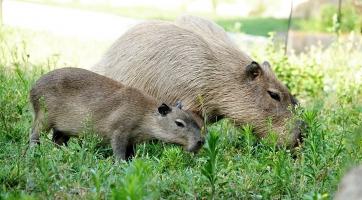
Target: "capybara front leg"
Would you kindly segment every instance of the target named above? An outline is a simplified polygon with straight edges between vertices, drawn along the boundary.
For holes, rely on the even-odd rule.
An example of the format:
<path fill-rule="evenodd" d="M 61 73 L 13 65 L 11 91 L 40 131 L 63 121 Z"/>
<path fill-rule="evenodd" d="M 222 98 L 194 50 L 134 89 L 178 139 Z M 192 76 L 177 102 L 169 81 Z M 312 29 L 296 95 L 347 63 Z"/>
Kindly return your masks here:
<path fill-rule="evenodd" d="M 33 125 L 33 127 L 31 131 L 30 138 L 30 144 L 31 148 L 32 146 L 36 146 L 35 145 L 40 143 L 39 141 L 40 137 L 39 128 L 38 129 L 37 125 Z"/>
<path fill-rule="evenodd" d="M 41 113 L 36 113 L 38 114 L 34 117 L 34 121 L 33 123 L 31 132 L 30 137 L 30 146 L 34 146 L 37 144 L 39 144 L 40 139 L 40 135 L 41 131 L 49 131 L 49 129 L 46 124 L 45 121 L 44 115 L 40 112 Z"/>
<path fill-rule="evenodd" d="M 128 144 L 128 140 L 127 137 L 123 136 L 120 134 L 113 134 L 111 142 L 111 147 L 112 145 L 113 152 L 115 156 L 118 160 L 125 160 L 126 158 L 126 153 Z"/>

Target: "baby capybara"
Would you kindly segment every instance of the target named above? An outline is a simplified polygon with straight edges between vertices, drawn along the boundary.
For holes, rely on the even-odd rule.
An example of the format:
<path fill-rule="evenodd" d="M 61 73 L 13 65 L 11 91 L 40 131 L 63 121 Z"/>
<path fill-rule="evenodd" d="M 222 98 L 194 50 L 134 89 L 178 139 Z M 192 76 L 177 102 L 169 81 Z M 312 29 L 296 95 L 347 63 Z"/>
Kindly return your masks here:
<path fill-rule="evenodd" d="M 155 99 L 147 95 L 136 89 L 124 86 L 118 82 L 103 76 L 84 69 L 74 68 L 64 68 L 52 71 L 41 77 L 35 84 L 30 92 L 30 101 L 34 110 L 34 121 L 30 138 L 31 144 L 38 143 L 41 131 L 48 131 L 53 130 L 53 139 L 55 143 L 60 144 L 66 143 L 71 136 L 78 136 L 84 127 L 82 124 L 86 120 L 90 120 L 95 131 L 102 137 L 103 141 L 111 144 L 115 156 L 120 159 L 126 159 L 133 155 L 134 145 L 147 140 L 156 139 L 171 143 L 182 145 L 185 150 L 192 152 L 199 150 L 205 141 L 201 133 L 202 119 L 190 112 L 182 110 L 180 106 L 172 107 L 162 103 L 158 103 Z"/>

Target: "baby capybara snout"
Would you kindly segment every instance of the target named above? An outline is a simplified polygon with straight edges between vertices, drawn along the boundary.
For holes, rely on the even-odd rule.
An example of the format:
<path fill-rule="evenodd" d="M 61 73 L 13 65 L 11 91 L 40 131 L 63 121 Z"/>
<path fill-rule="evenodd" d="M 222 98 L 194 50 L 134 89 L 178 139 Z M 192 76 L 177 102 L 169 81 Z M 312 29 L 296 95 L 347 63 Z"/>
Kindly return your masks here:
<path fill-rule="evenodd" d="M 295 124 L 294 125 L 293 133 L 294 137 L 294 144 L 292 146 L 293 148 L 298 147 L 304 142 L 304 138 L 306 135 L 307 124 L 304 121 L 300 120 L 296 120 Z"/>
<path fill-rule="evenodd" d="M 188 141 L 189 141 L 187 146 L 185 148 L 186 151 L 193 152 L 195 153 L 199 151 L 199 149 L 203 146 L 205 142 L 205 138 L 201 135 L 200 131 L 197 131 L 199 132 L 191 137 L 189 137 Z"/>
<path fill-rule="evenodd" d="M 204 145 L 205 141 L 205 139 L 201 137 L 200 138 L 196 140 L 192 143 L 191 143 L 186 150 L 190 152 L 196 152 Z"/>

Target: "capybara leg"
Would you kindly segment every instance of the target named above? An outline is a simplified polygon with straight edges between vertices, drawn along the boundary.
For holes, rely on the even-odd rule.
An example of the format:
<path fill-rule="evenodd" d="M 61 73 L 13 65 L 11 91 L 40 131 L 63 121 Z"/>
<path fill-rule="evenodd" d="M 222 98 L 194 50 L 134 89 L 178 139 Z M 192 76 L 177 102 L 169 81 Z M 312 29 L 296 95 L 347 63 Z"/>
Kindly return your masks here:
<path fill-rule="evenodd" d="M 47 123 L 46 124 L 44 116 L 40 111 L 39 114 L 38 112 L 34 118 L 34 121 L 32 126 L 32 130 L 30 136 L 30 146 L 34 146 L 37 144 L 39 144 L 40 134 L 43 131 L 49 131 L 49 129 Z"/>
<path fill-rule="evenodd" d="M 30 137 L 30 146 L 35 146 L 35 145 L 40 143 L 39 140 L 40 136 L 39 132 L 40 132 L 38 127 L 36 126 L 38 125 L 34 125 L 31 132 Z"/>
<path fill-rule="evenodd" d="M 69 142 L 70 137 L 63 132 L 56 129 L 53 129 L 53 136 L 52 138 L 53 142 L 57 144 L 58 145 L 67 145 L 68 140 Z"/>
<path fill-rule="evenodd" d="M 125 160 L 126 158 L 126 154 L 128 143 L 127 137 L 125 137 L 120 134 L 113 134 L 111 144 L 113 151 L 113 152 L 115 156 L 118 160 Z"/>
<path fill-rule="evenodd" d="M 135 153 L 134 150 L 135 146 L 133 144 L 129 144 L 126 149 L 125 159 L 128 160 L 129 160 L 133 157 Z"/>

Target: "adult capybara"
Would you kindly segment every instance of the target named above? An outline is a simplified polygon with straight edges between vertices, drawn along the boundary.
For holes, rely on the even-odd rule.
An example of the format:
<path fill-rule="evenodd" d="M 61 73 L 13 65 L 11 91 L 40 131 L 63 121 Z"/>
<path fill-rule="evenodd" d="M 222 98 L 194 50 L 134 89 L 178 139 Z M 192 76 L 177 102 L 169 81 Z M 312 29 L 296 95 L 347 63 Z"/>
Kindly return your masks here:
<path fill-rule="evenodd" d="M 209 120 L 218 120 L 225 117 L 232 119 L 237 126 L 248 123 L 253 125 L 258 136 L 263 137 L 271 130 L 279 135 L 279 143 L 293 146 L 297 144 L 301 134 L 297 123 L 288 124 L 288 119 L 292 119 L 292 114 L 289 108 L 295 106 L 297 102 L 284 85 L 278 80 L 267 62 L 260 64 L 252 59 L 240 50 L 231 40 L 223 29 L 214 23 L 205 19 L 191 16 L 183 16 L 174 22 L 156 21 L 144 22 L 130 29 L 113 44 L 100 61 L 92 69 L 97 72 L 130 86 L 137 88 L 162 101 L 170 103 L 178 99 L 182 100 L 186 108 L 203 116 L 207 115 Z M 202 107 L 199 99 L 202 99 Z"/>
<path fill-rule="evenodd" d="M 188 151 L 197 151 L 204 144 L 204 139 L 200 132 L 202 124 L 202 119 L 188 111 L 181 110 L 180 105 L 177 107 L 170 107 L 165 104 L 158 103 L 154 98 L 144 94 L 138 90 L 130 87 L 125 87 L 121 84 L 111 79 L 83 69 L 73 68 L 64 68 L 50 72 L 39 79 L 32 88 L 30 94 L 30 98 L 34 111 L 34 121 L 30 140 L 31 144 L 39 142 L 40 132 L 53 129 L 53 139 L 55 143 L 62 144 L 68 141 L 70 136 L 77 136 L 84 127 L 83 122 L 89 119 L 94 129 L 103 139 L 103 141 L 111 143 L 113 151 L 116 157 L 120 159 L 125 159 L 133 155 L 134 145 L 140 142 L 152 139 L 158 139 L 167 142 L 181 145 Z"/>

